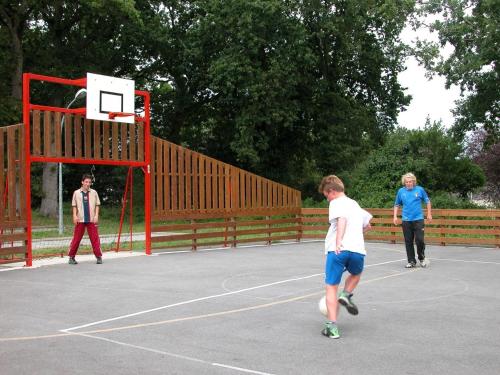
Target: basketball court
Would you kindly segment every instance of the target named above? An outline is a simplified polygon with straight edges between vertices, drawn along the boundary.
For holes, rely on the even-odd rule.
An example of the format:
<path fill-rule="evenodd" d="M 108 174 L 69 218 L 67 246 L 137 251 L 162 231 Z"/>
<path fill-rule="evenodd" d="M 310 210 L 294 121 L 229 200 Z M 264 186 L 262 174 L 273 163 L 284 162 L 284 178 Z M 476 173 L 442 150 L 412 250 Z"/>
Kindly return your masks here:
<path fill-rule="evenodd" d="M 351 316 L 341 309 L 339 324 L 342 336 L 339 340 L 327 339 L 320 334 L 325 318 L 318 312 L 318 301 L 323 294 L 323 242 L 304 242 L 269 246 L 253 246 L 210 250 L 165 252 L 147 255 L 113 257 L 105 253 L 103 265 L 96 265 L 93 257 L 78 257 L 79 265 L 33 263 L 33 268 L 6 266 L 0 267 L 0 281 L 2 285 L 0 332 L 0 357 L 3 374 L 139 374 L 330 374 L 335 373 L 358 374 L 497 374 L 500 367 L 500 316 L 499 279 L 500 259 L 499 249 L 450 246 L 428 246 L 429 268 L 403 269 L 406 262 L 403 245 L 369 243 L 363 278 L 353 298 L 360 308 L 359 316 Z"/>

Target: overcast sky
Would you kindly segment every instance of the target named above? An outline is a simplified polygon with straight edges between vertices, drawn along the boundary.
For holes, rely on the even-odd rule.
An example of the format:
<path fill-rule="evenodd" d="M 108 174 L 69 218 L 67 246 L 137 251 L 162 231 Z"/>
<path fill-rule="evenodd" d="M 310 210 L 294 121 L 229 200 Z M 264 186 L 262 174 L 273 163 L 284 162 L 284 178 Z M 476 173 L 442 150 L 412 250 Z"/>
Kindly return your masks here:
<path fill-rule="evenodd" d="M 429 81 L 425 76 L 425 69 L 419 66 L 414 58 L 409 58 L 406 62 L 407 70 L 403 72 L 399 75 L 399 81 L 403 87 L 407 87 L 406 93 L 411 95 L 413 98 L 406 111 L 401 113 L 398 118 L 399 125 L 406 128 L 415 129 L 424 126 L 428 115 L 431 121 L 435 121 L 442 120 L 444 127 L 450 127 L 453 122 L 453 117 L 451 110 L 454 106 L 454 101 L 459 98 L 460 91 L 457 86 L 451 87 L 448 91 L 445 87 L 445 80 L 443 77 L 435 76 Z M 429 34 L 422 30 L 418 34 L 409 29 L 405 29 L 402 34 L 402 40 L 408 43 L 417 36 L 433 39 Z M 444 54 L 449 53 L 445 49 Z"/>

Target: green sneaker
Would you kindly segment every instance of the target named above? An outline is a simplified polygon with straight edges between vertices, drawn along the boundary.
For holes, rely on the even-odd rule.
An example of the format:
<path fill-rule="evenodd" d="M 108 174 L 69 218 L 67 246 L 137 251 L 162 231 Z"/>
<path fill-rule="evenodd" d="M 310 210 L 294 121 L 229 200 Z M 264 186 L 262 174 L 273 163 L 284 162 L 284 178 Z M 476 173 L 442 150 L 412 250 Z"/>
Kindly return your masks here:
<path fill-rule="evenodd" d="M 329 338 L 336 339 L 340 338 L 340 333 L 338 327 L 334 324 L 332 324 L 326 323 L 325 327 L 322 331 L 322 334 L 327 337 Z"/>
<path fill-rule="evenodd" d="M 341 305 L 345 306 L 348 312 L 353 315 L 358 315 L 359 311 L 356 305 L 352 302 L 350 294 L 344 291 L 342 291 L 339 296 L 338 301 Z"/>
<path fill-rule="evenodd" d="M 70 257 L 68 263 L 74 265 L 78 264 L 78 263 L 75 259 L 74 257 Z"/>

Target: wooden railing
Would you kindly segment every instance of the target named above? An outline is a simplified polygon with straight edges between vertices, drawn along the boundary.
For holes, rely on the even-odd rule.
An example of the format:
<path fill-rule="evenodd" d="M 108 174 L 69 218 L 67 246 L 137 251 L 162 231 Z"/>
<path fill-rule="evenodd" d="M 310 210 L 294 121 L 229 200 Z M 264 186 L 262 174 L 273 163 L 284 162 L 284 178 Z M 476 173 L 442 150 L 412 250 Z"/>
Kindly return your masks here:
<path fill-rule="evenodd" d="M 172 222 L 157 223 L 152 230 L 154 234 L 152 240 L 154 244 L 153 249 L 166 249 L 183 247 L 195 250 L 201 247 L 221 246 L 234 247 L 245 243 L 262 244 L 269 244 L 279 241 L 298 241 L 300 237 L 300 216 L 288 214 L 274 215 L 269 211 L 267 216 L 256 215 L 252 216 L 244 216 L 242 213 L 215 219 L 190 219 L 176 220 Z M 279 211 L 274 212 L 279 214 Z"/>
<path fill-rule="evenodd" d="M 425 235 L 425 242 L 443 245 L 459 244 L 500 247 L 500 210 L 470 209 L 434 209 L 432 222 L 426 221 Z M 364 238 L 369 241 L 387 241 L 393 243 L 404 241 L 401 227 L 393 225 L 393 209 L 366 209 L 375 217 L 371 220 L 373 228 Z M 301 212 L 302 222 L 302 238 L 317 239 L 324 238 L 328 227 L 328 209 L 317 209 L 303 208 Z"/>
<path fill-rule="evenodd" d="M 23 146 L 24 134 L 24 128 L 22 124 L 0 127 L 0 263 L 7 261 L 17 261 L 25 259 L 26 251 L 26 246 L 23 244 L 27 237 L 26 230 L 26 214 L 25 201 L 18 193 L 24 191 L 25 168 Z"/>

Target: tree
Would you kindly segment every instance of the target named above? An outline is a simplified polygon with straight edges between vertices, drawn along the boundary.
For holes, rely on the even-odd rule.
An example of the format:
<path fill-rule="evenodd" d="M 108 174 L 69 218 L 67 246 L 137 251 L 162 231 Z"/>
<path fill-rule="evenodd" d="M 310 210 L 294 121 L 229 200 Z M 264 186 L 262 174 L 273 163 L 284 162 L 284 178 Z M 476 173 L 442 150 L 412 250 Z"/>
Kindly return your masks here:
<path fill-rule="evenodd" d="M 499 62 L 500 40 L 500 2 L 496 0 L 426 0 L 417 2 L 420 4 L 419 11 L 422 16 L 433 15 L 438 17 L 428 25 L 429 29 L 438 33 L 439 43 L 419 41 L 417 45 L 417 54 L 429 71 L 446 77 L 446 86 L 459 85 L 462 93 L 462 98 L 458 101 L 454 114 L 456 118 L 453 129 L 454 134 L 462 140 L 466 132 L 481 127 L 485 129 L 488 135 L 484 140 L 490 145 L 496 143 L 500 138 L 500 66 Z M 440 56 L 439 49 L 450 44 L 453 48 L 453 52 L 447 57 Z M 424 22 L 417 22 L 417 27 L 424 27 Z"/>
<path fill-rule="evenodd" d="M 23 39 L 28 29 L 28 23 L 35 18 L 38 9 L 46 3 L 45 1 L 29 0 L 16 1 L 2 0 L 0 4 L 0 45 L 3 47 L 0 56 L 0 62 L 1 70 L 8 79 L 2 82 L 0 96 L 2 104 L 0 106 L 0 122 L 2 125 L 21 121 L 20 103 L 22 98 L 22 76 L 25 59 L 23 45 Z"/>
<path fill-rule="evenodd" d="M 9 38 L 3 33 L 5 43 L 11 45 L 10 59 L 12 68 L 8 75 L 11 80 L 11 99 L 21 100 L 22 71 L 29 71 L 42 74 L 76 78 L 83 77 L 87 71 L 118 76 L 132 76 L 143 59 L 148 59 L 137 52 L 142 47 L 138 38 L 142 30 L 140 17 L 133 0 L 84 0 L 76 3 L 61 0 L 55 1 L 35 1 L 25 0 L 21 2 L 3 1 L 0 11 L 3 27 L 9 30 Z M 41 213 L 52 216 L 57 214 L 57 169 L 54 163 L 45 163 L 43 169 L 43 194 L 41 202 Z M 73 93 L 70 89 L 55 85 L 33 86 L 32 101 L 63 107 L 72 99 Z M 10 66 L 8 62 L 3 61 L 2 67 Z"/>
<path fill-rule="evenodd" d="M 163 100 L 162 108 L 155 112 L 155 131 L 187 146 L 276 180 L 301 188 L 316 180 L 319 175 L 338 169 L 347 170 L 357 162 L 360 154 L 380 143 L 386 133 L 394 127 L 398 111 L 409 102 L 397 81 L 397 75 L 403 68 L 402 63 L 405 50 L 399 39 L 399 34 L 413 6 L 413 1 L 353 1 L 206 0 L 175 2 L 159 12 L 164 30 L 157 35 L 161 41 L 155 63 L 157 76 L 165 77 L 166 83 L 160 83 L 153 88 Z"/>
<path fill-rule="evenodd" d="M 497 206 L 500 205 L 500 142 L 490 146 L 487 146 L 485 141 L 487 137 L 487 132 L 483 129 L 478 129 L 469 137 L 467 145 L 467 154 L 473 161 L 481 167 L 486 177 L 486 183 L 484 187 L 483 192 L 487 200 L 488 200 Z"/>
<path fill-rule="evenodd" d="M 480 168 L 464 155 L 462 146 L 454 140 L 452 136 L 445 131 L 439 123 L 429 124 L 422 130 L 409 130 L 400 128 L 390 135 L 383 147 L 371 152 L 366 160 L 357 167 L 349 177 L 348 192 L 356 199 L 361 201 L 365 206 L 380 207 L 392 207 L 396 190 L 401 186 L 401 176 L 410 171 L 417 176 L 418 183 L 423 186 L 432 195 L 443 193 L 454 193 L 465 198 L 469 192 L 483 185 L 485 181 L 484 175 Z"/>

